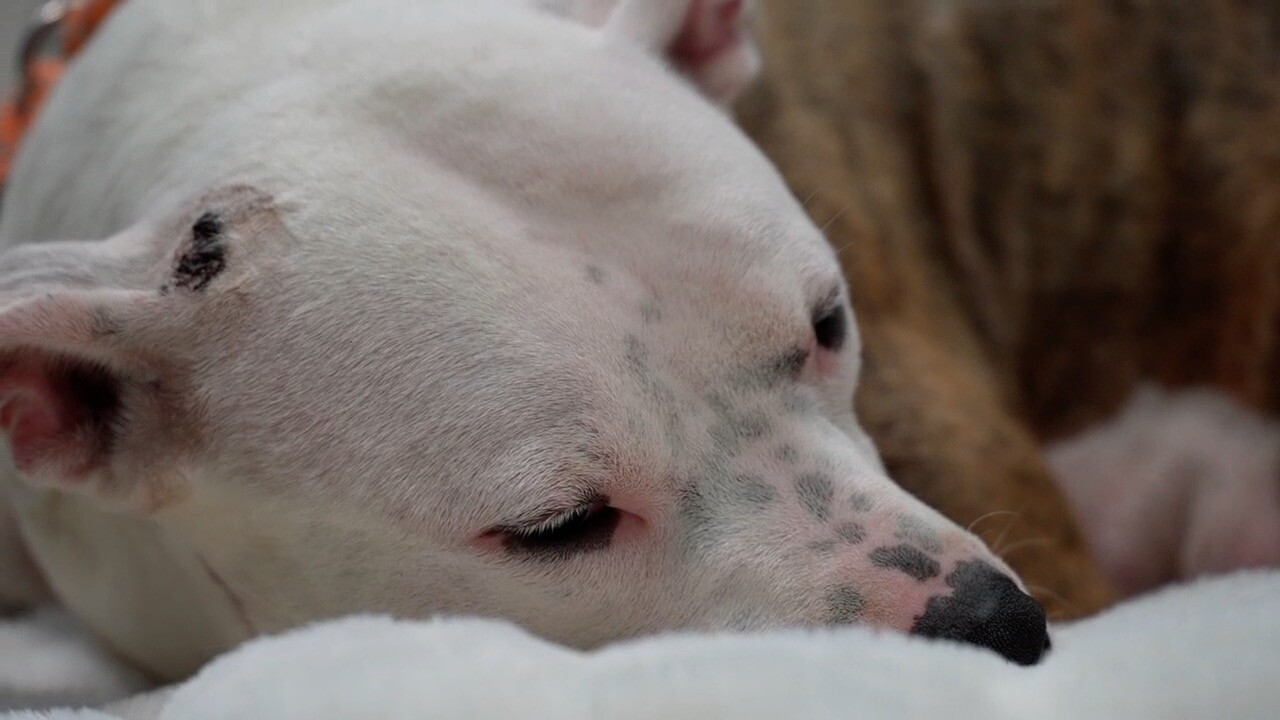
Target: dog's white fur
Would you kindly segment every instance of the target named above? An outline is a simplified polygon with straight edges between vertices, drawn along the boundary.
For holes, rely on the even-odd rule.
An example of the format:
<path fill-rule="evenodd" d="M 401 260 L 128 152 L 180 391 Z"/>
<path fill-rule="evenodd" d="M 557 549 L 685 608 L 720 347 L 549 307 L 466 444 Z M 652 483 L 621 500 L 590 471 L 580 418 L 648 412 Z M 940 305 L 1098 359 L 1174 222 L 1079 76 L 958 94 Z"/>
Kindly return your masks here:
<path fill-rule="evenodd" d="M 629 643 L 586 654 L 547 644 L 505 623 L 457 619 L 414 624 L 379 618 L 352 618 L 254 642 L 218 660 L 172 694 L 108 708 L 112 720 L 236 720 L 262 717 L 274 720 L 405 719 L 429 716 L 482 720 L 514 717 L 599 718 L 769 718 L 926 717 L 1133 720 L 1139 718 L 1219 718 L 1271 720 L 1280 706 L 1280 689 L 1273 678 L 1280 654 L 1280 573 L 1241 573 L 1161 591 L 1082 622 L 1054 628 L 1055 649 L 1037 668 L 1017 668 L 978 650 L 857 628 L 810 632 L 779 632 L 757 636 L 669 637 Z M 50 720 L 87 720 L 86 716 L 54 713 Z"/>
<path fill-rule="evenodd" d="M 251 636 L 362 610 L 417 617 L 439 612 L 505 617 L 553 640 L 581 646 L 674 628 L 745 629 L 850 621 L 906 629 L 957 563 L 977 558 L 1004 569 L 983 545 L 893 485 L 850 410 L 859 363 L 856 333 L 838 354 L 813 348 L 812 313 L 830 297 L 849 312 L 836 258 L 772 167 L 719 108 L 754 71 L 755 54 L 738 27 L 716 27 L 718 4 L 702 0 L 542 3 L 507 0 L 128 1 L 70 71 L 24 146 L 5 198 L 2 244 L 24 243 L 0 256 L 0 391 L 18 399 L 12 458 L 0 475 L 31 552 L 61 600 L 114 648 L 162 677 L 180 677 Z M 504 555 L 489 529 L 530 526 L 591 496 L 606 497 L 621 519 L 608 549 L 559 559 Z M 120 403 L 108 426 L 67 425 L 87 412 L 56 382 L 67 366 L 99 366 Z M 910 541 L 932 548 L 941 570 L 921 583 L 868 557 L 870 549 Z M 813 350 L 796 379 L 761 375 L 791 348 Z M 226 262 L 201 277 L 180 268 L 200 258 L 201 236 Z"/>

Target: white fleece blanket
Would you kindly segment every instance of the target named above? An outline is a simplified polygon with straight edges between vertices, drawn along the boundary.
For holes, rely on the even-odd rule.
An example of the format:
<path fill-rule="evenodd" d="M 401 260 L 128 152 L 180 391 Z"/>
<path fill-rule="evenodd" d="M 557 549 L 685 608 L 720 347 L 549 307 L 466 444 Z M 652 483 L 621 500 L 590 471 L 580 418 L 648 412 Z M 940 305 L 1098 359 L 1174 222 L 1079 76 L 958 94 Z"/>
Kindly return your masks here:
<path fill-rule="evenodd" d="M 318 720 L 547 717 L 562 720 L 597 718 L 891 718 L 1216 718 L 1274 720 L 1280 717 L 1280 573 L 1245 573 L 1168 590 L 1125 604 L 1095 619 L 1054 629 L 1054 652 L 1036 668 L 1019 668 L 981 650 L 857 628 L 744 636 L 673 636 L 632 642 L 585 654 L 553 646 L 505 623 L 462 619 L 410 622 L 371 617 L 342 620 L 251 643 L 218 660 L 177 690 L 95 712 L 54 712 L 50 720 L 112 720 L 131 718 L 171 720 Z M 108 674 L 68 683 L 75 692 L 136 689 L 136 676 Z M 24 659 L 10 653 L 11 628 L 4 628 L 0 648 L 6 680 Z M 33 720 L 46 715 L 19 712 L 0 716 L 6 720 Z M 84 656 L 65 671 L 85 672 Z"/>

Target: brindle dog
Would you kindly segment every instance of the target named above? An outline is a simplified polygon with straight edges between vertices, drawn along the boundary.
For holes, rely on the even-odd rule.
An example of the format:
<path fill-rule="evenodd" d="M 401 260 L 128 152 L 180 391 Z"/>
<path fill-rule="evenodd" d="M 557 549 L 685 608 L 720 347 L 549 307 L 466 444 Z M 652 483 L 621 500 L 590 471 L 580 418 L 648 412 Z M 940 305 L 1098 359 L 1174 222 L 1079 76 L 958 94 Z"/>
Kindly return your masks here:
<path fill-rule="evenodd" d="M 963 525 L 975 523 L 1061 618 L 1086 614 L 1107 604 L 1114 594 L 1097 569 L 1042 456 L 1041 444 L 1113 414 L 1142 378 L 1174 387 L 1213 384 L 1263 413 L 1280 410 L 1280 181 L 1280 70 L 1277 66 L 1280 3 L 1144 0 L 774 0 L 762 8 L 760 30 L 766 61 L 766 80 L 741 108 L 741 117 L 841 252 L 866 340 L 866 373 L 856 402 L 895 479 Z"/>

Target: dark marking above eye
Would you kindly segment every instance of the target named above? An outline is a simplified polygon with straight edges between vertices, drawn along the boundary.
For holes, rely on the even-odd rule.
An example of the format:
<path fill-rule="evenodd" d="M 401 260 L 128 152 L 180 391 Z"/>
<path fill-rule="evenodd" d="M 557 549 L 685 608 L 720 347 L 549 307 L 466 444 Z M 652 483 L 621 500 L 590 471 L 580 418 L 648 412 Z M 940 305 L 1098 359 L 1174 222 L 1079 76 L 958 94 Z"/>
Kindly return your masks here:
<path fill-rule="evenodd" d="M 798 378 L 809 360 L 809 353 L 805 348 L 797 346 L 789 349 L 777 356 L 766 361 L 756 370 L 751 373 L 758 379 L 757 386 L 764 388 L 773 387 L 780 383 Z"/>
<path fill-rule="evenodd" d="M 179 259 L 170 283 L 162 291 L 167 291 L 170 287 L 186 289 L 195 292 L 202 292 L 226 267 L 226 249 L 223 236 L 225 230 L 222 220 L 216 213 L 206 212 L 192 225 L 190 245 Z"/>
<path fill-rule="evenodd" d="M 783 383 L 798 379 L 808 361 L 808 352 L 802 347 L 794 347 L 773 357 L 743 367 L 730 376 L 729 381 L 731 387 L 739 391 L 757 391 L 775 388 Z"/>
<path fill-rule="evenodd" d="M 788 351 L 771 362 L 766 371 L 777 379 L 792 379 L 800 375 L 808 361 L 808 353 L 803 347 L 796 347 Z"/>
<path fill-rule="evenodd" d="M 840 305 L 826 308 L 814 316 L 813 327 L 817 342 L 820 347 L 830 351 L 839 351 L 843 346 L 846 340 L 848 332 L 848 320 L 844 307 Z"/>
<path fill-rule="evenodd" d="M 921 582 L 935 577 L 939 574 L 941 569 L 939 563 L 917 548 L 904 544 L 890 547 L 881 547 L 874 550 L 869 556 L 873 564 L 878 567 L 899 570 Z"/>

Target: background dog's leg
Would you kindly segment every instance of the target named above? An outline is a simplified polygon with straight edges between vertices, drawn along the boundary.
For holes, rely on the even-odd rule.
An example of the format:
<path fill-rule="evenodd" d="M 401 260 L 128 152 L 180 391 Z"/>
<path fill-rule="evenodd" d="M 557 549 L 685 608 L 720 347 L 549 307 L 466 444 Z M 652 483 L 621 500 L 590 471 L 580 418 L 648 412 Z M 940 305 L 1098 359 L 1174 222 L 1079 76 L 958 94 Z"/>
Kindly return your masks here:
<path fill-rule="evenodd" d="M 1067 493 L 1077 507 L 1097 556 L 1123 592 L 1138 593 L 1171 581 L 1246 567 L 1280 565 L 1280 424 L 1211 388 L 1171 391 L 1148 385 L 1140 389 L 1118 416 L 1051 446 L 1049 457 Z"/>

